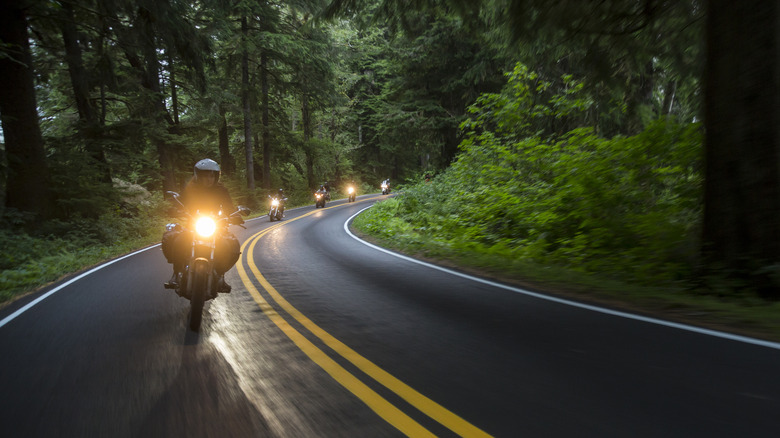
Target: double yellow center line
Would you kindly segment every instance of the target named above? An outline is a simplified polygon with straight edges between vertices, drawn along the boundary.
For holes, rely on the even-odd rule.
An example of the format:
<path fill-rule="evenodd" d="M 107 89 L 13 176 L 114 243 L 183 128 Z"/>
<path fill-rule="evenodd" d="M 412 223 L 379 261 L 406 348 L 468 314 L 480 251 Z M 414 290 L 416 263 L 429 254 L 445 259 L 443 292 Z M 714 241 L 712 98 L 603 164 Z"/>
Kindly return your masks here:
<path fill-rule="evenodd" d="M 292 326 L 287 321 L 260 293 L 244 268 L 244 260 L 255 279 L 271 298 L 273 302 L 320 340 L 343 358 L 350 362 L 364 373 L 397 395 L 420 411 L 460 436 L 477 437 L 488 437 L 489 435 L 418 392 L 365 358 L 318 326 L 289 303 L 265 278 L 255 264 L 253 254 L 256 245 L 261 238 L 272 231 L 286 224 L 306 217 L 320 210 L 314 211 L 267 228 L 249 238 L 242 246 L 242 258 L 236 266 L 243 283 L 264 314 L 294 342 L 306 355 L 339 383 L 356 396 L 383 419 L 409 437 L 431 437 L 436 436 L 380 395 L 344 368 Z M 326 209 L 342 206 L 338 205 Z"/>

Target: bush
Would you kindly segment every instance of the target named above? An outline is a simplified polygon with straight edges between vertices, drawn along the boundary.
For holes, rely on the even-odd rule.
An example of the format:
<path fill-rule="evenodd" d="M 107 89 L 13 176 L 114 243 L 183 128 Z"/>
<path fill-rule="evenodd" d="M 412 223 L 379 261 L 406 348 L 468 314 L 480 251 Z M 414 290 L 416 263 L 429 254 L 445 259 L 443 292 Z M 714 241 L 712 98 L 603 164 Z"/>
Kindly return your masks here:
<path fill-rule="evenodd" d="M 22 215 L 7 211 L 3 220 L 5 225 L 0 231 L 0 244 L 4 249 L 0 256 L 0 302 L 7 301 L 17 294 L 55 280 L 64 275 L 156 241 L 161 237 L 165 220 L 163 212 L 165 205 L 160 195 L 134 197 L 136 202 L 126 199 L 123 203 L 95 218 L 74 217 L 67 221 L 52 220 L 33 225 Z"/>
<path fill-rule="evenodd" d="M 667 119 L 656 120 L 637 136 L 601 138 L 591 128 L 580 128 L 564 133 L 543 136 L 531 129 L 548 117 L 559 119 L 569 117 L 587 106 L 576 98 L 576 89 L 565 96 L 552 96 L 547 104 L 529 103 L 532 88 L 521 82 L 533 79 L 526 69 L 516 69 L 502 94 L 484 95 L 470 111 L 472 118 L 463 124 L 466 134 L 457 161 L 444 173 L 431 182 L 409 187 L 393 202 L 383 203 L 380 210 L 388 224 L 399 218 L 413 228 L 456 246 L 557 265 L 590 272 L 606 272 L 641 282 L 669 281 L 689 277 L 695 263 L 698 233 L 701 217 L 701 159 L 702 133 L 698 123 L 683 124 Z M 388 234 L 377 225 L 377 233 Z M 390 229 L 402 229 L 395 223 Z"/>

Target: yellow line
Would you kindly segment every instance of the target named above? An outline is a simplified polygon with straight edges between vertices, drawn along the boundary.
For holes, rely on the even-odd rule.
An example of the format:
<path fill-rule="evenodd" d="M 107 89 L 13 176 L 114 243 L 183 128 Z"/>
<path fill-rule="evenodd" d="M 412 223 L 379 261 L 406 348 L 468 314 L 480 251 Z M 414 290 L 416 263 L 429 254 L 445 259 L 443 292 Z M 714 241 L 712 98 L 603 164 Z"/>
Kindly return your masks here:
<path fill-rule="evenodd" d="M 319 327 L 301 313 L 287 301 L 280 294 L 262 275 L 254 262 L 254 258 L 250 256 L 245 259 L 252 272 L 261 285 L 269 294 L 276 303 L 312 333 L 340 355 L 349 361 L 375 380 L 436 421 L 461 436 L 476 437 L 489 437 L 490 435 L 451 412 L 418 392 L 365 358 Z M 278 224 L 262 231 L 251 237 L 242 247 L 242 251 L 251 241 L 248 254 L 252 254 L 256 243 L 265 235 L 282 224 Z M 245 284 L 250 291 L 254 288 L 253 298 L 257 291 L 249 280 L 243 268 L 239 262 L 240 273 Z M 265 310 L 264 304 L 268 306 L 267 302 L 258 294 L 255 300 Z M 399 429 L 403 430 L 378 411 L 377 413 Z M 314 213 L 309 213 L 287 221 L 290 222 L 305 217 Z M 362 399 L 360 395 L 351 389 L 349 390 Z M 409 436 L 422 436 L 414 434 Z"/>
<path fill-rule="evenodd" d="M 355 395 L 383 419 L 406 435 L 412 437 L 436 437 L 433 434 L 382 397 L 333 360 L 296 330 L 266 302 L 252 283 L 241 264 L 237 264 L 239 274 L 250 293 L 265 315 L 273 322 L 312 360 L 344 387 Z"/>

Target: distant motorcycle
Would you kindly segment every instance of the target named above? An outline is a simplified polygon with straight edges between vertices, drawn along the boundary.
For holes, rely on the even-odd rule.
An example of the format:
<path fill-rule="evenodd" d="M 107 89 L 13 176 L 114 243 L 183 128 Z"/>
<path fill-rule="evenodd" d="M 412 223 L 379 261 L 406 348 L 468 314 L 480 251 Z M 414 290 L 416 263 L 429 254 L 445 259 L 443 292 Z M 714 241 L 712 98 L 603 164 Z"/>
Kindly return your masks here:
<path fill-rule="evenodd" d="M 324 208 L 326 203 L 326 192 L 318 191 L 314 193 L 315 197 L 315 208 L 320 208 L 320 207 Z"/>
<path fill-rule="evenodd" d="M 271 207 L 269 213 L 269 218 L 272 223 L 275 220 L 282 221 L 284 212 L 284 207 L 282 204 L 285 199 L 280 199 L 277 197 L 271 197 L 269 194 L 269 198 L 271 199 Z"/>
<path fill-rule="evenodd" d="M 386 180 L 382 182 L 381 187 L 382 191 L 382 195 L 386 195 L 390 193 L 390 189 L 389 184 Z"/>
<path fill-rule="evenodd" d="M 199 330 L 202 319 L 202 312 L 205 301 L 216 298 L 218 278 L 214 269 L 216 243 L 221 235 L 227 232 L 229 224 L 240 225 L 244 221 L 238 216 L 246 216 L 251 212 L 247 207 L 239 206 L 236 211 L 229 215 L 195 214 L 186 213 L 186 209 L 180 199 L 180 195 L 175 192 L 167 192 L 179 203 L 187 218 L 186 227 L 179 224 L 168 224 L 167 230 L 180 229 L 191 232 L 193 237 L 192 241 L 191 256 L 184 269 L 179 275 L 175 292 L 179 295 L 190 300 L 191 305 L 190 322 L 190 329 L 194 331 Z"/>
<path fill-rule="evenodd" d="M 350 186 L 347 188 L 348 196 L 348 202 L 354 202 L 356 199 L 356 191 L 354 187 Z"/>

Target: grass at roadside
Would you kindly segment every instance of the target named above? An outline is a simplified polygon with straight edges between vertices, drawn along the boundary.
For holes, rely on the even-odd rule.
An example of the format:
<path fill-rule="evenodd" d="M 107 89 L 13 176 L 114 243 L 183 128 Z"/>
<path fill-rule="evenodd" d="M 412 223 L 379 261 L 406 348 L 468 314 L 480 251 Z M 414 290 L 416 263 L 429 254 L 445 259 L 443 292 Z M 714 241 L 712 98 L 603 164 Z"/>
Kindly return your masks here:
<path fill-rule="evenodd" d="M 384 247 L 466 272 L 512 284 L 529 290 L 546 293 L 568 299 L 600 305 L 615 309 L 716 330 L 780 342 L 780 303 L 772 303 L 750 296 L 727 299 L 697 291 L 683 284 L 674 284 L 656 287 L 631 285 L 624 282 L 554 266 L 544 266 L 507 257 L 502 252 L 471 243 L 441 240 L 422 230 L 416 230 L 411 225 L 382 208 L 370 208 L 354 219 L 353 227 L 360 236 Z"/>
<path fill-rule="evenodd" d="M 151 227 L 144 233 L 133 238 L 112 244 L 92 244 L 85 245 L 76 240 L 45 238 L 28 238 L 31 246 L 35 247 L 35 253 L 11 269 L 0 270 L 0 308 L 24 295 L 63 277 L 83 270 L 103 262 L 144 247 L 154 243 L 158 244 L 163 224 L 162 220 L 158 227 Z M 15 248 L 17 257 L 23 249 Z"/>

